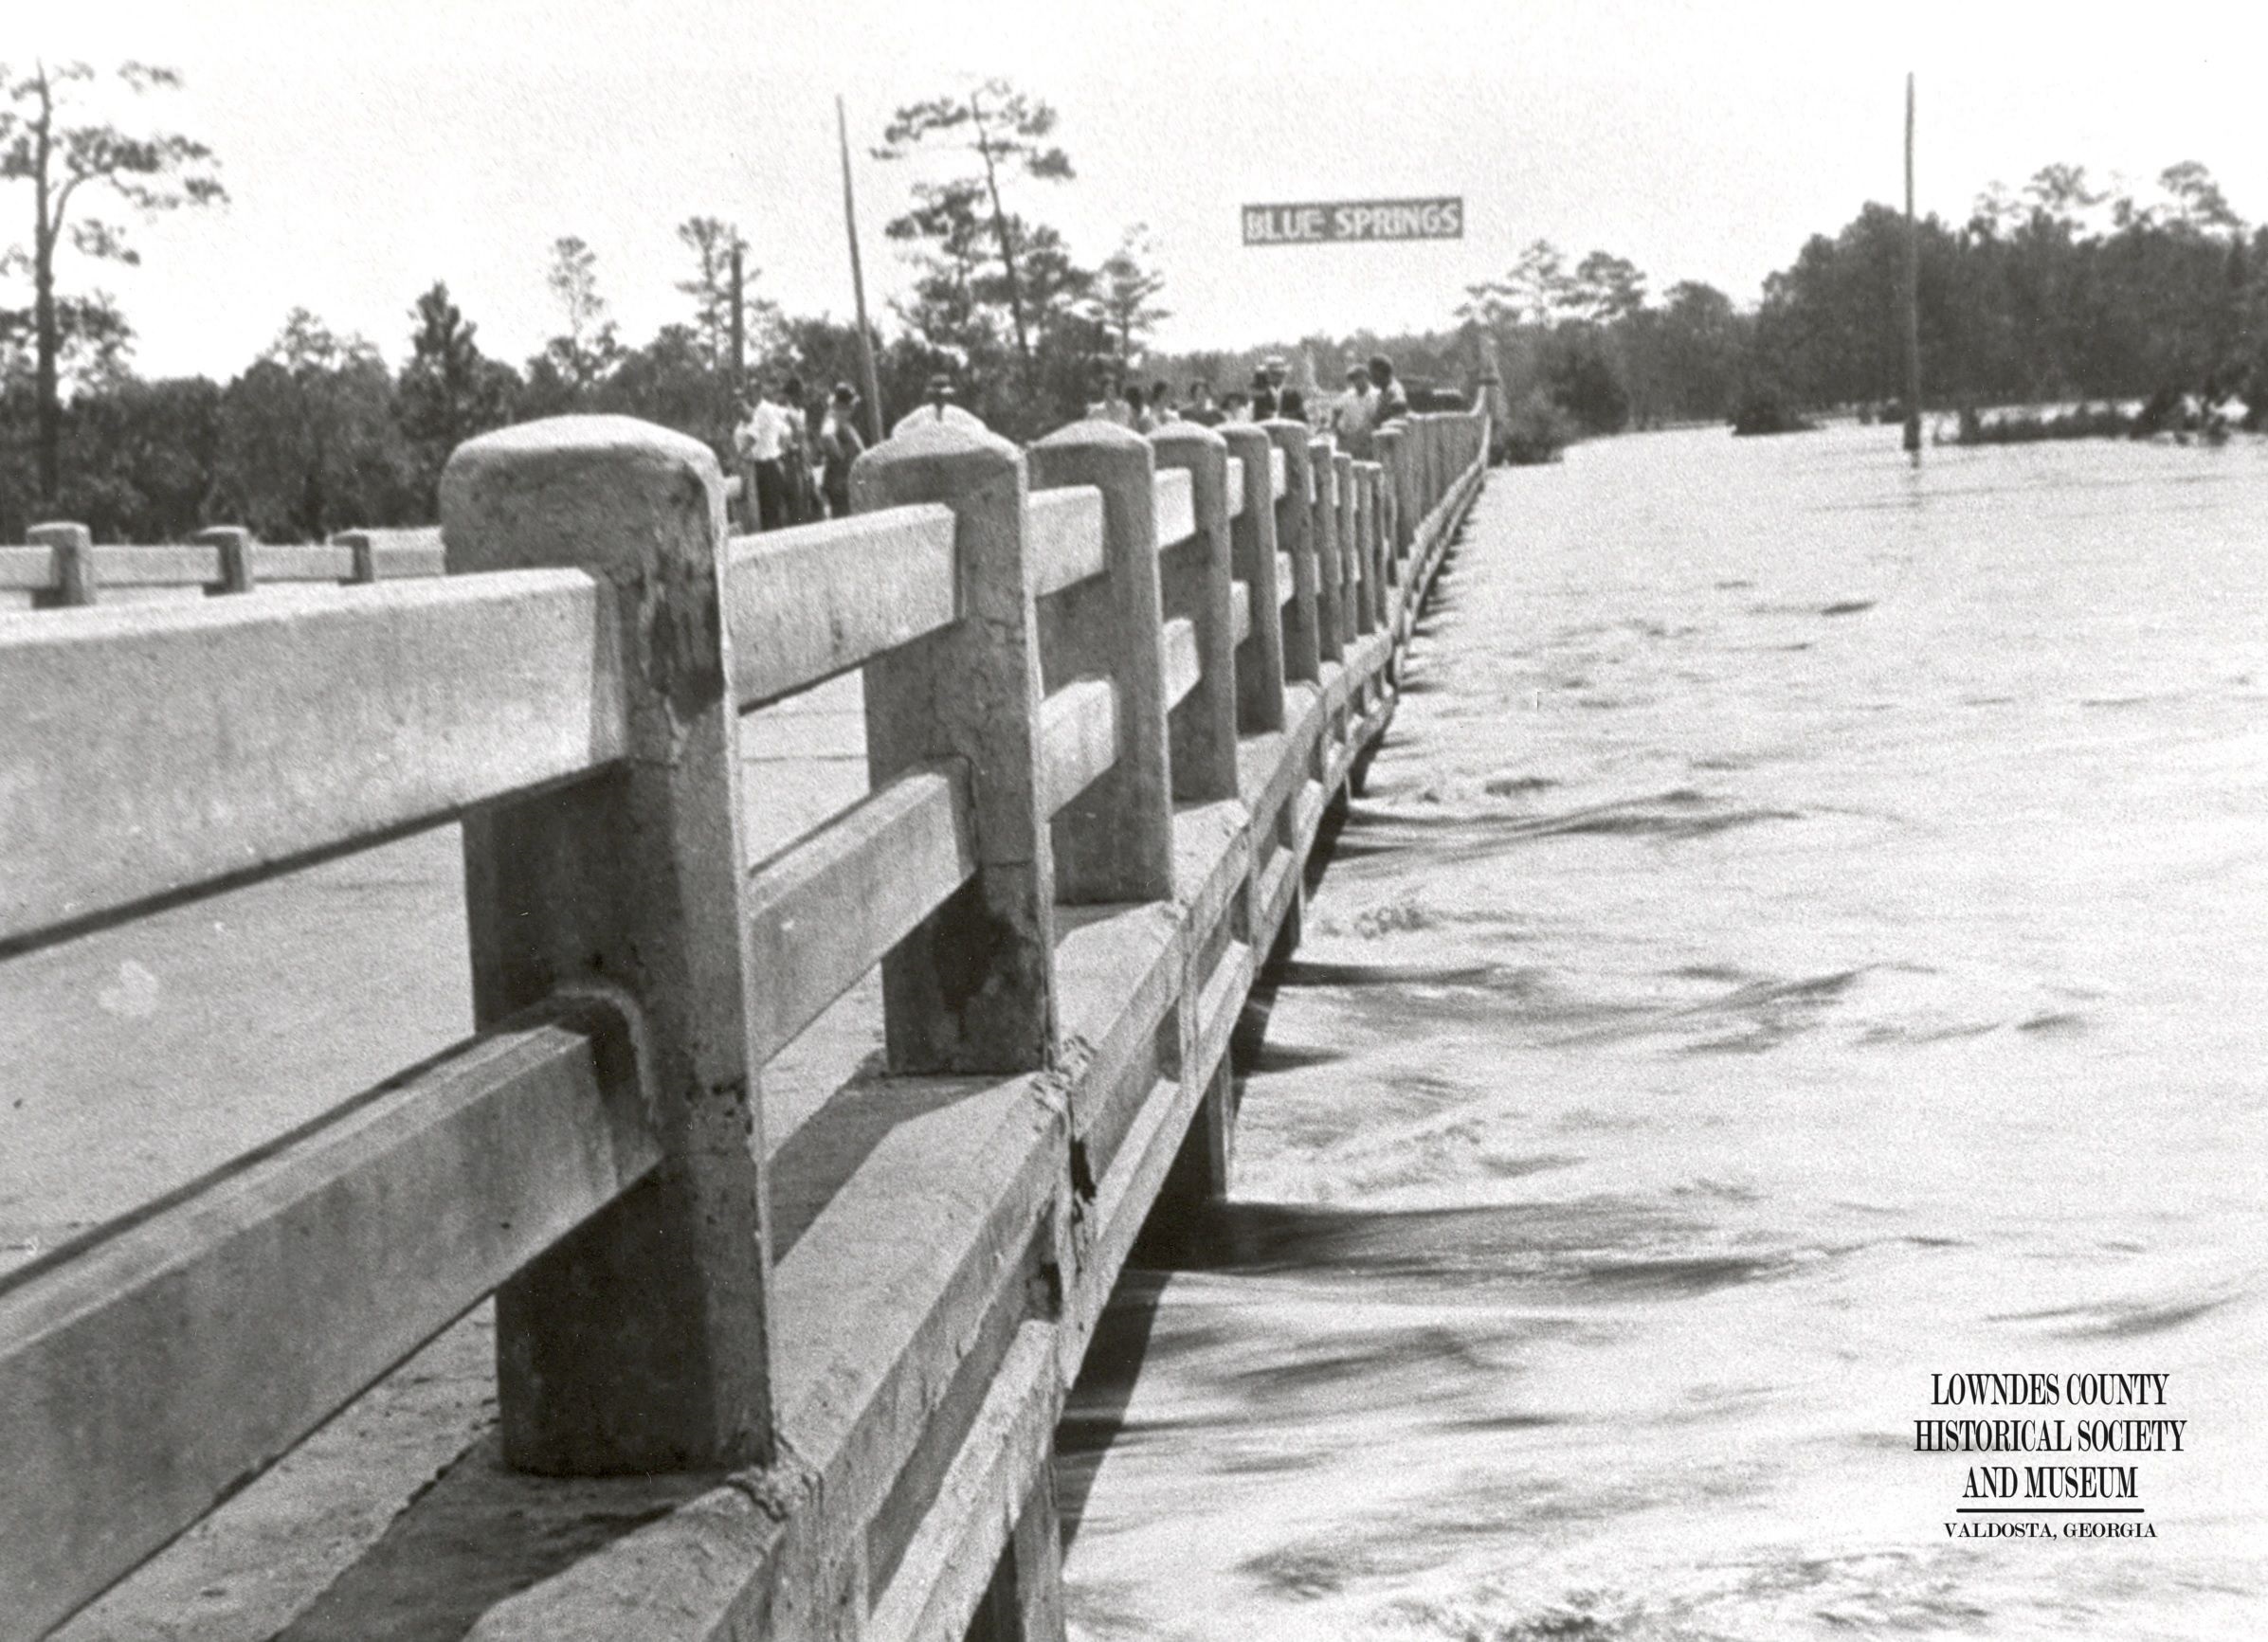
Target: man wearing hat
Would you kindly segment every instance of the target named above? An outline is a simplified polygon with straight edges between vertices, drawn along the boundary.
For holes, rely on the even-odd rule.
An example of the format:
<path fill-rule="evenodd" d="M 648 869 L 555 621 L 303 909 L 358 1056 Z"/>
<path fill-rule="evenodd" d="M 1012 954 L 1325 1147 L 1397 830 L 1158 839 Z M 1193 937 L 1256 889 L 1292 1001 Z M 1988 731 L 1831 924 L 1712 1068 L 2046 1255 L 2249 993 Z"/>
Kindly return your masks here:
<path fill-rule="evenodd" d="M 1281 359 L 1271 358 L 1254 374 L 1250 384 L 1251 416 L 1255 422 L 1272 419 L 1278 414 L 1278 388 L 1287 374 Z"/>
<path fill-rule="evenodd" d="M 939 370 L 929 378 L 927 401 L 899 420 L 892 428 L 893 438 L 915 427 L 934 424 L 941 424 L 978 432 L 989 431 L 979 418 L 950 401 L 953 390 L 951 374 Z"/>
<path fill-rule="evenodd" d="M 850 512 L 850 467 L 864 447 L 855 424 L 856 393 L 848 384 L 839 383 L 834 388 L 818 435 L 822 488 L 829 517 L 847 517 Z"/>

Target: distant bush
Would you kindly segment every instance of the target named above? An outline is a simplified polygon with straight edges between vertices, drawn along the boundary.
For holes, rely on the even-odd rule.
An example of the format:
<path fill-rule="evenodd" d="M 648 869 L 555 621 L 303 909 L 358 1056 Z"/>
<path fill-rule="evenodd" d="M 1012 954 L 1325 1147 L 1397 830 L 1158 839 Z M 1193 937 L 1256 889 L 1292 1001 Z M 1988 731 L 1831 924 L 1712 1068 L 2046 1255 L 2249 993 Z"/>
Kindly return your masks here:
<path fill-rule="evenodd" d="M 1732 431 L 1736 438 L 1814 430 L 1817 424 L 1799 415 L 1788 403 L 1784 393 L 1775 384 L 1752 383 L 1742 390 L 1732 419 Z"/>
<path fill-rule="evenodd" d="M 1539 358 L 1542 385 L 1553 403 L 1571 419 L 1580 434 L 1604 435 L 1622 432 L 1630 423 L 1631 404 L 1620 353 L 1602 326 L 1568 322 L 1557 327 L 1543 342 Z"/>
<path fill-rule="evenodd" d="M 1494 460 L 1516 465 L 1533 465 L 1556 461 L 1578 432 L 1574 420 L 1542 390 L 1532 390 L 1513 406 L 1496 434 Z"/>

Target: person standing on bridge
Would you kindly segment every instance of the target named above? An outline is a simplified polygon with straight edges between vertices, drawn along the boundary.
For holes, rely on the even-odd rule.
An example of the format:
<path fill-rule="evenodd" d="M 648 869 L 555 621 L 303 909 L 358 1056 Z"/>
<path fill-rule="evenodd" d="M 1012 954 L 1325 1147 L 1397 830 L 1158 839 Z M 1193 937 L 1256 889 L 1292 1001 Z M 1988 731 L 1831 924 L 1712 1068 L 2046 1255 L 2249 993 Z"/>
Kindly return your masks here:
<path fill-rule="evenodd" d="M 1369 376 L 1376 390 L 1377 402 L 1370 420 L 1372 428 L 1383 428 L 1390 422 L 1409 416 L 1410 410 L 1406 392 L 1397 378 L 1393 365 L 1386 355 L 1372 356 L 1369 363 Z"/>
<path fill-rule="evenodd" d="M 1374 451 L 1372 429 L 1376 406 L 1371 393 L 1371 383 L 1367 368 L 1359 364 L 1349 368 L 1346 373 L 1346 392 L 1334 411 L 1333 426 L 1341 447 L 1357 460 L 1371 460 Z"/>
<path fill-rule="evenodd" d="M 785 493 L 784 514 L 787 524 L 799 525 L 825 516 L 813 473 L 815 414 L 806 401 L 805 388 L 799 375 L 789 374 L 782 385 L 781 397 L 787 429 L 782 455 Z"/>
<path fill-rule="evenodd" d="M 767 532 L 780 529 L 787 522 L 788 480 L 786 461 L 793 431 L 788 412 L 770 399 L 767 385 L 759 379 L 744 407 L 745 415 L 735 435 L 735 445 L 744 461 L 753 467 L 755 490 L 756 529 Z"/>
<path fill-rule="evenodd" d="M 1264 364 L 1263 369 L 1268 389 L 1276 406 L 1276 414 L 1282 415 L 1282 404 L 1287 388 L 1289 371 L 1287 362 L 1280 356 L 1269 356 Z"/>
<path fill-rule="evenodd" d="M 846 384 L 838 384 L 834 388 L 817 440 L 821 459 L 822 487 L 830 517 L 844 518 L 850 512 L 850 467 L 864 446 L 855 425 L 856 392 Z"/>
<path fill-rule="evenodd" d="M 1273 359 L 1266 367 L 1255 371 L 1250 384 L 1249 391 L 1251 419 L 1256 422 L 1273 419 L 1278 413 L 1278 396 L 1270 377 L 1270 367 L 1281 370 L 1281 361 Z"/>
<path fill-rule="evenodd" d="M 953 426 L 975 432 L 989 432 L 985 424 L 972 413 L 951 402 L 954 389 L 950 373 L 939 371 L 929 377 L 927 401 L 900 419 L 892 428 L 892 438 L 916 427 L 934 424 Z"/>

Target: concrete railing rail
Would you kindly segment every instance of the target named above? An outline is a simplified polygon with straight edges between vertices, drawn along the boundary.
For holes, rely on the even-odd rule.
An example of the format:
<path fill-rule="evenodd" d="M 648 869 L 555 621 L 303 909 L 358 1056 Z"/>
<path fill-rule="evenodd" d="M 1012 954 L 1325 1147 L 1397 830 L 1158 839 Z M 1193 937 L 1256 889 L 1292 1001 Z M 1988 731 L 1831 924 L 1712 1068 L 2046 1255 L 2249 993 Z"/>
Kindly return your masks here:
<path fill-rule="evenodd" d="M 625 418 L 572 418 L 501 430 L 459 448 L 442 482 L 446 576 L 419 580 L 434 544 L 368 532 L 326 547 L 91 548 L 75 526 L 0 553 L 0 588 L 96 606 L 0 624 L 1 958 L 448 821 L 463 823 L 477 1034 L 297 1131 L 0 1279 L 0 1636 L 38 1637 L 146 1560 L 481 1299 L 496 1295 L 501 1465 L 459 1467 L 421 1496 L 287 1634 L 444 1633 L 401 1615 L 445 1610 L 481 1637 L 953 1636 L 1061 1629 L 1048 1458 L 1056 1415 L 1111 1286 L 1152 1204 L 1225 1189 L 1233 1114 L 1226 1044 L 1260 963 L 1294 943 L 1318 821 L 1392 712 L 1402 647 L 1483 470 L 1482 414 L 1413 416 L 1356 462 L 1297 423 L 1133 433 L 1082 423 L 1028 449 L 939 426 L 883 442 L 853 469 L 854 518 L 749 538 L 730 535 L 717 463 L 699 443 Z M 868 795 L 780 851 L 750 858 L 741 716 L 856 669 L 863 679 Z M 887 1067 L 849 1085 L 772 1154 L 757 1092 L 766 1062 L 878 966 Z M 504 1566 L 559 1508 L 686 1475 L 659 1519 L 520 1576 L 445 1577 L 432 1550 Z M 110 609 L 116 587 L 250 588 L 293 577 L 387 584 Z"/>
<path fill-rule="evenodd" d="M 153 546 L 96 545 L 83 524 L 57 523 L 32 526 L 25 546 L 0 546 L 0 611 L 191 600 L 206 595 L 278 586 L 304 587 L 437 576 L 445 572 L 441 532 L 435 529 L 351 531 L 321 544 L 273 544 L 255 541 L 239 527 L 214 527 L 184 544 Z"/>

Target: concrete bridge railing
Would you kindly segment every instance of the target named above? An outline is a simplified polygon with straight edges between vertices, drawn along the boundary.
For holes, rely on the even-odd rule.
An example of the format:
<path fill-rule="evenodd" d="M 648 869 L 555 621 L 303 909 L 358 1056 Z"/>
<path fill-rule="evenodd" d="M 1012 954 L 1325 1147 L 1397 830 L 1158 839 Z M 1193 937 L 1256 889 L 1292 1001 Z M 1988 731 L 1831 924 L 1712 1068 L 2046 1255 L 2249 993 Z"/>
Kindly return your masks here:
<path fill-rule="evenodd" d="M 1259 965 L 1295 941 L 1316 827 L 1392 712 L 1403 646 L 1483 469 L 1484 415 L 1414 416 L 1356 462 L 1302 425 L 1064 429 L 1028 450 L 941 426 L 885 442 L 854 469 L 855 518 L 735 539 L 716 460 L 697 442 L 625 418 L 573 418 L 502 430 L 460 448 L 442 483 L 447 576 L 390 581 L 419 544 L 94 550 L 64 526 L 34 550 L 62 596 L 123 584 L 140 552 L 200 552 L 193 585 L 255 588 L 299 568 L 380 584 L 0 622 L 0 960 L 432 825 L 462 823 L 478 1033 L 315 1123 L 0 1280 L 0 1638 L 38 1636 L 139 1564 L 485 1296 L 496 1296 L 499 1435 L 428 1489 L 286 1634 L 520 1637 L 910 1636 L 1054 1634 L 1061 1614 L 1048 1458 L 1059 1406 L 1119 1268 L 1152 1208 L 1225 1189 L 1234 1118 L 1227 1042 Z M 855 669 L 863 676 L 868 795 L 788 848 L 753 860 L 740 717 Z M 879 965 L 885 1066 L 846 1085 L 783 1145 L 765 1135 L 765 1064 Z"/>
<path fill-rule="evenodd" d="M 95 545 L 85 525 L 51 522 L 31 527 L 25 546 L 0 546 L 0 612 L 89 605 L 172 602 L 281 586 L 306 588 L 444 574 L 444 553 L 438 530 L 380 530 L 343 532 L 321 544 L 272 544 L 255 541 L 242 527 L 216 527 L 201 532 L 189 543 L 154 546 Z"/>

